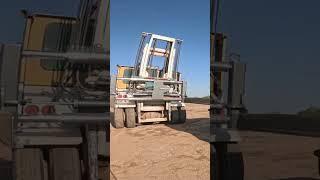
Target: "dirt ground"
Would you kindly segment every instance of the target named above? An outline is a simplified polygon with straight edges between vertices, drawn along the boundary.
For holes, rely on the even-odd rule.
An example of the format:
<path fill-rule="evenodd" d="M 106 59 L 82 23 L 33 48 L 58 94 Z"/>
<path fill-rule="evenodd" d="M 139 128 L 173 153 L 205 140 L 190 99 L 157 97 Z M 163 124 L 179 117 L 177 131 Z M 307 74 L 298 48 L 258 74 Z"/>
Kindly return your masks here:
<path fill-rule="evenodd" d="M 187 104 L 187 123 L 177 125 L 159 124 L 141 126 L 131 129 L 111 129 L 111 143 L 110 147 L 111 157 L 111 179 L 126 180 L 141 180 L 145 179 L 170 180 L 188 179 L 193 180 L 209 180 L 210 149 L 208 141 L 209 135 L 209 106 L 205 105 Z"/>
<path fill-rule="evenodd" d="M 240 143 L 240 147 L 243 153 L 245 166 L 245 180 L 262 180 L 266 179 L 281 180 L 320 180 L 318 173 L 318 163 L 317 159 L 313 154 L 314 150 L 320 149 L 320 139 L 318 138 L 289 135 L 270 133 L 262 132 L 242 131 L 240 134 L 242 138 L 242 142 Z"/>
<path fill-rule="evenodd" d="M 209 134 L 209 120 L 208 105 L 195 104 L 187 103 L 187 123 L 180 125 L 170 125 L 166 124 L 146 125 L 131 129 L 117 129 L 111 128 L 111 179 L 126 180 L 151 180 L 155 179 L 176 180 L 182 179 L 187 180 L 210 179 L 209 171 L 210 173 L 209 144 L 208 140 Z M 262 132 L 246 131 L 241 131 L 240 133 L 242 140 L 240 147 L 244 154 L 245 172 L 245 180 L 266 180 L 270 179 L 279 180 L 319 180 L 317 160 L 313 154 L 313 151 L 320 148 L 320 138 L 305 137 Z"/>

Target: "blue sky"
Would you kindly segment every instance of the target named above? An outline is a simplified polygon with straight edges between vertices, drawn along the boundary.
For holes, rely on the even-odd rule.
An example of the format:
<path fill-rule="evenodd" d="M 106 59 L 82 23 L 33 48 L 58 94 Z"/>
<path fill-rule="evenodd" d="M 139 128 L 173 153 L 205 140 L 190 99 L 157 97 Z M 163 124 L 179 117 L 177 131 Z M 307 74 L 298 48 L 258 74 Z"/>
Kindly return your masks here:
<path fill-rule="evenodd" d="M 140 36 L 143 31 L 157 33 L 182 39 L 184 40 L 180 56 L 180 70 L 183 74 L 183 78 L 188 82 L 188 96 L 205 96 L 209 95 L 209 36 L 209 0 L 194 1 L 174 0 L 111 0 L 111 70 L 114 75 L 116 64 L 129 65 L 133 65 L 138 47 Z M 2 3 L 0 7 L 0 21 L 6 24 L 0 28 L 0 42 L 9 43 L 21 42 L 24 25 L 24 20 L 19 13 L 21 9 L 27 9 L 33 11 L 49 12 L 54 14 L 75 16 L 77 11 L 77 7 L 79 0 L 10 0 Z"/>
<path fill-rule="evenodd" d="M 273 0 L 245 0 L 241 1 L 235 0 L 222 0 L 222 13 L 220 19 L 220 30 L 227 33 L 230 38 L 229 45 L 232 50 L 241 54 L 241 58 L 248 64 L 246 100 L 249 110 L 253 112 L 270 112 L 274 111 L 287 112 L 294 112 L 311 105 L 320 106 L 320 86 L 318 78 L 320 74 L 319 46 L 320 36 L 319 11 L 320 1 L 312 0 L 304 2 L 297 0 L 285 0 L 281 1 Z M 133 65 L 141 32 L 145 31 L 157 33 L 180 38 L 184 40 L 181 55 L 181 65 L 180 69 L 188 83 L 190 96 L 202 96 L 209 95 L 209 0 L 190 1 L 176 0 L 111 0 L 111 66 L 114 74 L 115 64 L 126 64 Z M 57 14 L 75 15 L 79 0 L 11 0 L 2 2 L 0 8 L 0 20 L 3 24 L 0 29 L 0 42 L 13 43 L 21 41 L 23 29 L 23 19 L 19 14 L 19 9 L 29 9 L 35 11 L 46 11 Z"/>
<path fill-rule="evenodd" d="M 76 15 L 77 7 L 79 0 L 21 0 L 10 0 L 1 2 L 0 11 L 0 21 L 2 24 L 0 30 L 0 42 L 7 43 L 14 43 L 21 42 L 23 32 L 24 28 L 24 19 L 20 13 L 20 9 L 27 9 L 28 11 L 43 12 L 62 15 L 68 15 L 72 16 Z"/>
<path fill-rule="evenodd" d="M 272 112 L 293 113 L 312 105 L 320 107 L 320 85 L 319 81 L 320 73 L 320 60 L 319 56 L 320 48 L 319 44 L 320 40 L 320 25 L 319 23 L 320 13 L 319 9 L 320 1 L 312 0 L 307 1 L 293 0 L 284 0 L 280 1 L 276 0 L 246 0 L 242 1 L 236 0 L 222 0 L 220 22 L 220 31 L 225 32 L 230 37 L 229 44 L 232 51 L 240 53 L 243 60 L 248 64 L 246 100 L 249 111 L 254 112 Z"/>
<path fill-rule="evenodd" d="M 115 0 L 111 2 L 111 73 L 116 74 L 116 65 L 134 65 L 136 55 L 140 40 L 141 32 L 147 32 L 154 33 L 176 38 L 183 39 L 182 49 L 180 55 L 180 66 L 179 68 L 188 84 L 188 96 L 198 96 L 196 97 L 208 96 L 210 92 L 209 65 L 210 46 L 209 37 L 210 29 L 209 22 L 210 0 L 195 1 L 175 0 L 164 0 L 160 1 L 156 0 Z"/>

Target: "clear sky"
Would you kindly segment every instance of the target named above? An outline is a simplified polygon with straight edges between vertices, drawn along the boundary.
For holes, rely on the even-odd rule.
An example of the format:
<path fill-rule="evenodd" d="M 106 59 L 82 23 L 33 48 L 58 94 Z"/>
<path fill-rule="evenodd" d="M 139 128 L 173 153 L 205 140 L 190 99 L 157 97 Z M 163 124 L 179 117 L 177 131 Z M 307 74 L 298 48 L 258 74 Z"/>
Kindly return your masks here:
<path fill-rule="evenodd" d="M 297 0 L 245 0 L 241 1 L 237 0 L 222 0 L 220 22 L 220 31 L 225 32 L 230 36 L 229 44 L 232 50 L 241 54 L 242 60 L 248 63 L 247 74 L 247 84 L 246 101 L 250 112 L 284 112 L 292 113 L 312 105 L 320 107 L 320 85 L 319 81 L 320 73 L 320 59 L 319 55 L 320 49 L 320 26 L 319 22 L 320 16 L 320 1 L 314 0 L 305 1 Z"/>
<path fill-rule="evenodd" d="M 183 78 L 188 82 L 188 95 L 201 97 L 209 95 L 209 45 L 209 0 L 192 1 L 178 0 L 111 0 L 111 73 L 115 73 L 115 68 L 116 64 L 127 65 L 133 65 L 138 47 L 140 36 L 143 31 L 148 32 L 157 33 L 182 39 L 184 40 L 180 56 L 180 70 L 183 74 Z M 0 42 L 9 43 L 21 42 L 24 25 L 24 20 L 19 13 L 21 9 L 27 9 L 31 11 L 39 11 L 62 15 L 71 15 L 75 16 L 77 11 L 79 0 L 12 0 L 2 2 L 0 8 L 0 19 L 3 24 L 0 29 Z"/>
<path fill-rule="evenodd" d="M 24 25 L 24 19 L 20 13 L 20 9 L 26 9 L 30 11 L 40 12 L 44 12 L 61 15 L 66 15 L 75 16 L 78 8 L 78 2 L 81 0 L 21 0 L 2 0 L 0 8 L 0 20 L 1 24 L 0 33 L 0 42 L 5 43 L 12 43 L 21 42 Z"/>
<path fill-rule="evenodd" d="M 232 50 L 241 54 L 242 60 L 248 63 L 246 102 L 251 112 L 270 112 L 274 111 L 293 112 L 311 105 L 320 106 L 320 84 L 318 83 L 320 75 L 320 61 L 318 57 L 320 37 L 319 11 L 320 1 L 314 0 L 305 1 L 293 0 L 261 0 L 257 1 L 253 0 L 222 0 L 222 9 L 220 30 L 226 32 L 230 37 L 229 44 Z M 204 96 L 209 94 L 209 0 L 188 1 L 184 0 L 111 0 L 111 67 L 114 73 L 115 64 L 133 65 L 139 41 L 140 35 L 143 31 L 158 33 L 184 39 L 181 55 L 181 65 L 180 69 L 188 83 L 190 96 Z M 11 0 L 2 2 L 0 8 L 0 20 L 2 24 L 0 31 L 0 42 L 13 43 L 21 41 L 23 29 L 23 19 L 19 14 L 19 9 L 29 9 L 35 11 L 46 11 L 57 14 L 75 15 L 79 0 Z"/>
<path fill-rule="evenodd" d="M 176 38 L 183 39 L 182 47 L 180 55 L 180 65 L 179 69 L 182 73 L 183 78 L 188 82 L 188 96 L 198 96 L 196 97 L 208 96 L 210 92 L 209 66 L 210 44 L 210 28 L 209 24 L 210 0 L 200 0 L 198 1 L 184 0 L 114 0 L 111 3 L 111 73 L 116 74 L 116 65 L 134 65 L 134 63 L 142 32 L 147 32 L 154 33 Z"/>

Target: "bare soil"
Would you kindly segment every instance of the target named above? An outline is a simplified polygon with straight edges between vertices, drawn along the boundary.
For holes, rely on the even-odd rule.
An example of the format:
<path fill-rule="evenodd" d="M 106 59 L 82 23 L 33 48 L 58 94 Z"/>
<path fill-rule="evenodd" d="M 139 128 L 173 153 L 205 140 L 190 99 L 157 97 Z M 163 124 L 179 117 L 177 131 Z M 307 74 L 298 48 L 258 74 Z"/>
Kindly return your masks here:
<path fill-rule="evenodd" d="M 312 154 L 316 149 L 320 149 L 320 138 L 308 137 L 261 132 L 245 131 L 241 131 L 240 133 L 242 140 L 240 147 L 244 155 L 245 167 L 245 180 L 265 180 L 269 179 L 280 180 L 320 180 L 318 173 L 318 163 L 317 158 Z"/>
<path fill-rule="evenodd" d="M 162 124 L 145 125 L 130 129 L 125 128 L 121 129 L 117 129 L 111 128 L 111 179 L 126 180 L 151 180 L 155 179 L 176 180 L 182 179 L 187 180 L 210 179 L 210 160 L 209 155 L 210 151 L 208 139 L 209 135 L 209 118 L 208 105 L 195 104 L 187 103 L 187 120 L 185 124 L 176 125 Z M 239 131 L 242 138 L 240 146 L 244 156 L 245 170 L 245 180 L 252 180 L 319 180 L 317 158 L 313 155 L 313 151 L 320 148 L 320 138 L 280 134 L 264 132 L 244 131 Z"/>
<path fill-rule="evenodd" d="M 187 120 L 185 124 L 172 125 L 168 124 L 156 124 L 139 126 L 132 129 L 122 128 L 124 129 L 111 129 L 111 175 L 111 179 L 126 180 L 141 180 L 145 179 L 174 180 L 184 179 L 197 180 L 208 180 L 210 177 L 209 173 L 210 171 L 210 148 L 208 140 L 209 138 L 209 105 L 187 104 Z"/>

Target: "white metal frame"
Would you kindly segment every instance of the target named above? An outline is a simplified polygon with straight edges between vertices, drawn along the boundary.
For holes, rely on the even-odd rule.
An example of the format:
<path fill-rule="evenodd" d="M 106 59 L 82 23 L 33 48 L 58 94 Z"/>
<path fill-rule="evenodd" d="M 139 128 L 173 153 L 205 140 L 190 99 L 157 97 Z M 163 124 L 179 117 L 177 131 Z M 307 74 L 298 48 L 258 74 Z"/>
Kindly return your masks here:
<path fill-rule="evenodd" d="M 143 55 L 140 66 L 139 76 L 142 77 L 148 77 L 147 68 L 148 63 L 150 55 L 157 56 L 164 56 L 164 53 L 167 52 L 165 49 L 157 48 L 157 51 L 164 52 L 162 53 L 154 53 L 152 48 L 152 44 L 153 44 L 155 40 L 160 40 L 165 41 L 168 43 L 172 43 L 171 47 L 170 52 L 168 52 L 170 56 L 169 57 L 167 70 L 168 74 L 164 74 L 164 78 L 172 79 L 173 77 L 173 69 L 175 54 L 176 52 L 175 45 L 177 42 L 178 41 L 182 41 L 177 39 L 160 35 L 149 33 L 145 33 L 143 34 L 151 35 L 151 37 L 149 41 L 143 49 Z"/>

